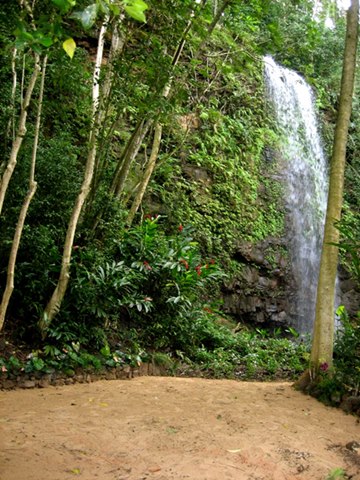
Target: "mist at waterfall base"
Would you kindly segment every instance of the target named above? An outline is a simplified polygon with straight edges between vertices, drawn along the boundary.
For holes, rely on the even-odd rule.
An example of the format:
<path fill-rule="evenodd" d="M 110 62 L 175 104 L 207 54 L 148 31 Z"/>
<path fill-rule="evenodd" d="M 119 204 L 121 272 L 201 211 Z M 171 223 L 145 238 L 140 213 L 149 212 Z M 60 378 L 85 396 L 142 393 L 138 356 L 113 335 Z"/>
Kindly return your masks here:
<path fill-rule="evenodd" d="M 280 153 L 281 171 L 283 179 L 285 197 L 287 241 L 292 272 L 296 289 L 292 312 L 288 312 L 289 322 L 302 334 L 312 333 L 315 314 L 316 294 L 328 189 L 328 163 L 323 151 L 316 115 L 314 97 L 311 88 L 302 77 L 293 71 L 278 65 L 269 55 L 264 60 L 266 88 L 266 93 L 272 107 L 281 139 Z"/>

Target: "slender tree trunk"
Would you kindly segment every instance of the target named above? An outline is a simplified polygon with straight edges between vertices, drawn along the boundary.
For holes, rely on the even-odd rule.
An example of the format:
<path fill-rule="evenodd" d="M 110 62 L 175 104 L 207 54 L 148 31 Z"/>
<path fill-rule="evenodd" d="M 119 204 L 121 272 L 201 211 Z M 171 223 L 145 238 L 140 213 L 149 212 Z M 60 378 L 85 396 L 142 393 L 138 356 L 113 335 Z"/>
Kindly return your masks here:
<path fill-rule="evenodd" d="M 93 177 L 97 150 L 97 143 L 100 126 L 100 113 L 98 108 L 99 102 L 99 90 L 97 81 L 95 81 L 93 88 L 93 110 L 94 116 L 92 128 L 90 135 L 89 148 L 85 169 L 83 181 L 72 212 L 68 227 L 63 250 L 62 263 L 58 282 L 39 322 L 39 328 L 43 338 L 46 337 L 48 327 L 59 310 L 67 289 L 70 275 L 70 264 L 71 260 L 73 243 L 80 215 L 89 193 Z M 98 52 L 103 52 L 104 42 L 107 24 L 106 19 L 100 30 L 98 44 Z M 96 60 L 94 72 L 94 80 L 98 79 L 100 72 L 102 56 L 98 54 Z"/>
<path fill-rule="evenodd" d="M 196 57 L 198 57 L 200 53 L 205 45 L 208 39 L 212 34 L 216 26 L 219 22 L 224 12 L 229 5 L 231 5 L 232 1 L 233 0 L 224 0 L 224 1 L 221 5 L 217 10 L 214 17 L 213 21 L 211 23 L 208 28 L 208 37 L 204 39 L 203 40 L 200 44 L 198 48 Z"/>
<path fill-rule="evenodd" d="M 30 79 L 29 83 L 22 106 L 18 126 L 10 155 L 9 161 L 0 181 L 0 216 L 1 214 L 5 197 L 9 183 L 17 163 L 17 159 L 26 131 L 27 112 L 40 69 L 39 59 L 39 55 L 35 53 L 35 61 L 34 70 Z"/>
<path fill-rule="evenodd" d="M 339 242 L 339 232 L 335 225 L 340 220 L 343 200 L 343 192 L 346 148 L 351 111 L 356 63 L 356 53 L 358 36 L 359 0 L 353 0 L 347 15 L 347 26 L 338 115 L 335 132 L 331 165 L 328 200 L 323 243 L 317 292 L 316 313 L 312 345 L 310 370 L 299 381 L 301 387 L 316 379 L 320 367 L 324 370 L 332 366 L 333 356 L 334 326 L 334 312 L 335 288 L 338 260 L 338 248 L 335 244 Z"/>
<path fill-rule="evenodd" d="M 117 168 L 115 172 L 110 190 L 110 194 L 119 199 L 121 196 L 132 162 L 138 153 L 144 138 L 152 124 L 152 120 L 145 121 L 145 119 L 141 119 L 137 124 L 133 133 L 128 141 L 118 162 Z M 93 223 L 92 232 L 96 232 L 97 228 L 106 209 L 107 208 L 103 208 L 96 217 Z"/>
<path fill-rule="evenodd" d="M 118 174 L 115 176 L 111 190 L 111 193 L 114 193 L 115 197 L 119 199 L 122 195 L 129 172 L 133 161 L 136 157 L 140 149 L 141 145 L 153 122 L 153 119 L 144 120 L 140 122 L 140 126 L 134 133 L 124 153 L 123 160 L 121 164 L 121 168 L 118 170 Z"/>
<path fill-rule="evenodd" d="M 22 60 L 22 64 L 21 80 L 20 85 L 20 95 L 21 105 L 23 104 L 24 100 L 25 81 L 25 73 L 26 59 L 26 55 L 24 52 Z"/>
<path fill-rule="evenodd" d="M 17 53 L 17 49 L 15 46 L 13 49 L 11 65 L 12 75 L 13 78 L 12 82 L 11 99 L 11 116 L 9 119 L 6 134 L 7 138 L 11 137 L 13 142 L 15 138 L 15 100 L 17 85 L 17 74 L 16 65 Z"/>
<path fill-rule="evenodd" d="M 115 174 L 111 189 L 111 192 L 119 199 L 123 192 L 124 188 L 132 163 L 136 157 L 141 146 L 141 144 L 153 123 L 153 119 L 147 119 L 145 118 L 137 124 L 144 125 L 135 131 L 125 150 L 121 163 Z M 185 28 L 181 38 L 173 56 L 169 78 L 167 82 L 162 90 L 161 94 L 163 98 L 168 98 L 170 93 L 173 80 L 173 68 L 177 65 L 185 45 L 187 36 L 194 23 L 194 16 L 192 15 Z M 206 2 L 208 0 L 202 0 L 202 7 Z"/>
<path fill-rule="evenodd" d="M 136 157 L 144 139 L 154 120 L 146 117 L 139 121 L 119 160 L 113 179 L 110 192 L 115 198 L 119 199 L 123 192 L 125 185 L 132 163 Z M 194 22 L 194 17 L 192 16 L 184 30 L 182 37 L 172 59 L 172 69 L 177 65 L 185 44 L 187 36 Z M 221 7 L 216 13 L 215 17 L 208 29 L 208 35 L 212 35 L 211 34 L 227 6 L 232 2 L 225 0 Z M 173 80 L 172 72 L 170 72 L 168 81 L 160 94 L 166 99 L 170 93 Z M 91 230 L 95 231 L 103 214 L 103 210 L 97 217 Z M 206 4 L 207 0 L 202 0 L 201 7 Z M 201 43 L 201 48 L 205 43 L 207 39 Z"/>
<path fill-rule="evenodd" d="M 101 139 L 101 143 L 97 150 L 93 179 L 88 200 L 84 212 L 84 216 L 90 212 L 92 207 L 101 178 L 108 161 L 106 153 L 109 146 L 109 141 L 112 137 L 116 125 L 121 112 L 117 112 L 117 117 L 110 127 L 105 126 L 108 119 L 109 110 L 112 106 L 111 99 L 111 94 L 115 78 L 114 63 L 121 54 L 125 44 L 125 39 L 122 33 L 120 35 L 119 26 L 125 15 L 121 15 L 114 26 L 111 39 L 111 44 L 108 61 L 108 66 L 100 93 L 101 103 L 99 107 L 99 122 L 102 127 L 103 132 L 107 130 L 106 136 Z"/>
<path fill-rule="evenodd" d="M 168 98 L 171 91 L 173 80 L 173 76 L 172 72 L 178 63 L 186 42 L 187 36 L 194 24 L 195 17 L 192 14 L 192 17 L 185 28 L 172 60 L 172 70 L 170 73 L 169 78 L 161 94 L 164 99 Z M 133 155 L 127 155 L 122 167 L 121 172 L 118 176 L 118 180 L 114 182 L 117 187 L 113 190 L 117 198 L 119 198 L 123 191 L 125 184 L 132 162 L 136 156 L 140 147 L 141 143 L 147 132 L 148 128 L 143 134 L 141 140 L 138 144 L 138 148 L 135 150 Z M 231 0 L 225 0 L 217 12 L 213 20 L 208 29 L 208 36 L 211 35 L 226 8 L 230 5 Z M 202 49 L 207 40 L 206 38 L 200 45 L 198 52 Z M 154 163 L 151 169 L 150 177 L 155 166 L 156 162 L 156 157 Z M 207 0 L 202 0 L 201 7 L 205 6 Z M 158 148 L 160 148 L 161 137 L 161 133 Z M 150 178 L 149 178 L 146 183 L 145 189 Z M 141 195 L 141 199 L 145 192 L 145 190 Z M 136 207 L 136 212 L 139 206 Z M 132 218 L 130 217 L 132 223 Z"/>
<path fill-rule="evenodd" d="M 162 132 L 162 126 L 158 121 L 155 126 L 155 130 L 151 154 L 148 162 L 141 182 L 138 189 L 127 218 L 127 224 L 130 226 L 139 207 L 141 203 L 151 176 L 155 167 L 156 163 L 161 142 Z"/>
<path fill-rule="evenodd" d="M 102 92 L 103 103 L 108 101 L 114 77 L 114 63 L 116 59 L 120 56 L 123 50 L 125 43 L 124 36 L 119 34 L 119 28 L 120 24 L 123 19 L 123 15 L 121 15 L 114 27 L 112 35 L 111 44 L 108 63 L 109 66 L 105 76 Z M 106 113 L 107 108 L 103 107 L 101 109 L 103 113 Z"/>
<path fill-rule="evenodd" d="M 142 129 L 144 125 L 144 122 L 142 118 L 137 124 L 130 138 L 125 146 L 123 151 L 118 162 L 116 170 L 114 176 L 112 184 L 110 189 L 110 193 L 114 195 L 116 190 L 119 179 L 120 174 L 124 160 L 128 152 L 135 140 L 139 133 Z"/>
<path fill-rule="evenodd" d="M 93 121 L 95 121 L 95 118 L 99 110 L 100 92 L 100 81 L 101 65 L 103 57 L 104 46 L 105 42 L 104 40 L 107 27 L 110 17 L 106 16 L 100 30 L 98 44 L 95 66 L 93 74 L 92 104 L 93 110 Z M 101 116 L 99 112 L 99 120 L 101 120 Z"/>
<path fill-rule="evenodd" d="M 34 139 L 29 179 L 29 188 L 20 212 L 14 235 L 7 268 L 7 279 L 5 288 L 0 306 L 0 331 L 1 331 L 4 323 L 8 306 L 14 287 L 15 270 L 16 260 L 25 221 L 29 206 L 37 188 L 37 184 L 35 180 L 35 171 L 37 155 L 41 118 L 44 90 L 47 61 L 47 56 L 45 56 L 43 63 L 38 105 L 37 115 L 36 119 Z"/>
<path fill-rule="evenodd" d="M 68 226 L 67 232 L 64 245 L 62 259 L 62 263 L 58 282 L 50 299 L 39 322 L 39 328 L 44 339 L 46 336 L 46 331 L 53 319 L 60 309 L 68 284 L 70 276 L 70 265 L 72 254 L 72 249 L 77 226 L 82 208 L 85 202 L 89 192 L 93 173 L 96 154 L 96 143 L 98 131 L 98 126 L 93 126 L 92 135 L 90 142 L 90 149 L 87 160 L 85 169 L 84 178 L 81 188 L 76 200 Z"/>
<path fill-rule="evenodd" d="M 137 127 L 126 147 L 120 164 L 115 174 L 111 190 L 115 197 L 119 199 L 123 192 L 125 185 L 132 163 L 136 157 L 143 141 L 150 128 L 153 123 L 153 119 L 148 119 L 144 118 L 139 122 Z M 177 65 L 185 44 L 186 37 L 194 21 L 190 19 L 173 57 L 172 64 L 172 69 Z M 171 74 L 162 92 L 162 97 L 167 98 L 170 94 L 173 78 Z"/>
<path fill-rule="evenodd" d="M 15 141 L 15 100 L 17 85 L 17 75 L 16 64 L 17 50 L 15 46 L 13 49 L 11 64 L 12 75 L 13 79 L 12 80 L 11 103 L 11 115 L 8 121 L 5 138 L 4 145 L 5 150 L 6 150 L 10 140 L 9 139 L 13 142 Z M 2 176 L 7 164 L 6 159 L 2 159 L 0 166 L 0 177 Z"/>

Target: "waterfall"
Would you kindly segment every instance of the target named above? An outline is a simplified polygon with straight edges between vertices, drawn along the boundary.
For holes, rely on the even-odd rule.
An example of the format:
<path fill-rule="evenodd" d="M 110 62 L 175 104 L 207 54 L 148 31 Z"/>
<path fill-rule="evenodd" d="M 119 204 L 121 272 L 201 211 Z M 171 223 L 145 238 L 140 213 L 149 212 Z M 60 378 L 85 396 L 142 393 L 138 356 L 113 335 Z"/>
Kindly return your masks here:
<path fill-rule="evenodd" d="M 327 161 L 322 148 L 314 105 L 314 97 L 310 87 L 303 78 L 293 71 L 277 65 L 270 56 L 264 58 L 267 95 L 273 107 L 275 117 L 281 138 L 280 155 L 283 163 L 281 167 L 285 188 L 286 223 L 291 267 L 297 291 L 294 303 L 295 310 L 291 322 L 300 333 L 312 333 L 315 311 L 316 293 L 328 188 L 328 174 Z"/>

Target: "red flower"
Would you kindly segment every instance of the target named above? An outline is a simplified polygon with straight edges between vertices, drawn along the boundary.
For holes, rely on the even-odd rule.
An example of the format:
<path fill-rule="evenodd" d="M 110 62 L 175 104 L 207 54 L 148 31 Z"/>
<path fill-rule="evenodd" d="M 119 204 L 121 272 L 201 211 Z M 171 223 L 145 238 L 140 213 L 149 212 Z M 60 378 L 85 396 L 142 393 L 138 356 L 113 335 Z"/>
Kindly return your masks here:
<path fill-rule="evenodd" d="M 199 277 L 201 274 L 201 265 L 199 265 L 195 267 L 195 271 L 196 271 Z"/>
<path fill-rule="evenodd" d="M 188 262 L 184 259 L 180 259 L 179 263 L 183 264 L 186 270 L 190 269 L 189 268 Z"/>
<path fill-rule="evenodd" d="M 212 265 L 216 264 L 215 263 L 215 260 L 213 259 L 212 259 L 208 262 Z"/>
<path fill-rule="evenodd" d="M 143 264 L 145 268 L 146 269 L 148 270 L 152 270 L 152 268 L 149 263 L 150 262 L 144 261 Z"/>
<path fill-rule="evenodd" d="M 321 371 L 326 372 L 329 368 L 329 366 L 327 362 L 325 362 L 319 365 L 321 366 L 319 367 Z"/>
<path fill-rule="evenodd" d="M 178 228 L 179 232 L 182 232 L 183 230 L 183 226 L 181 223 Z"/>

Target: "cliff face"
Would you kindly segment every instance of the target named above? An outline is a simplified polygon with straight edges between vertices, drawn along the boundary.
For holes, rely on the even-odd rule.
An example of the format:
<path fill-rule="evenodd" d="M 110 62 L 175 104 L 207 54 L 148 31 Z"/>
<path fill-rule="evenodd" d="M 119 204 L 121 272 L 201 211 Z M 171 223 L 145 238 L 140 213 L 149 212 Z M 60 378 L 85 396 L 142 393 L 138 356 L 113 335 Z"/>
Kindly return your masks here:
<path fill-rule="evenodd" d="M 239 243 L 234 256 L 240 267 L 240 273 L 225 284 L 223 290 L 224 310 L 235 317 L 239 322 L 252 323 L 260 325 L 273 326 L 287 325 L 292 323 L 292 318 L 294 313 L 293 304 L 294 291 L 285 244 L 283 240 L 274 238 L 269 238 L 254 245 L 248 242 Z"/>
<path fill-rule="evenodd" d="M 238 245 L 234 258 L 238 262 L 241 272 L 226 282 L 223 287 L 222 294 L 224 303 L 223 307 L 225 312 L 233 316 L 236 321 L 259 326 L 275 327 L 280 326 L 292 326 L 298 329 L 302 319 L 295 307 L 298 300 L 298 288 L 295 280 L 291 272 L 291 262 L 288 255 L 286 245 L 286 239 L 269 238 L 256 244 L 245 242 Z M 351 277 L 344 267 L 340 266 L 339 270 L 337 290 L 337 305 L 344 305 L 350 316 L 355 316 L 359 310 L 360 300 L 360 293 L 355 281 Z"/>

